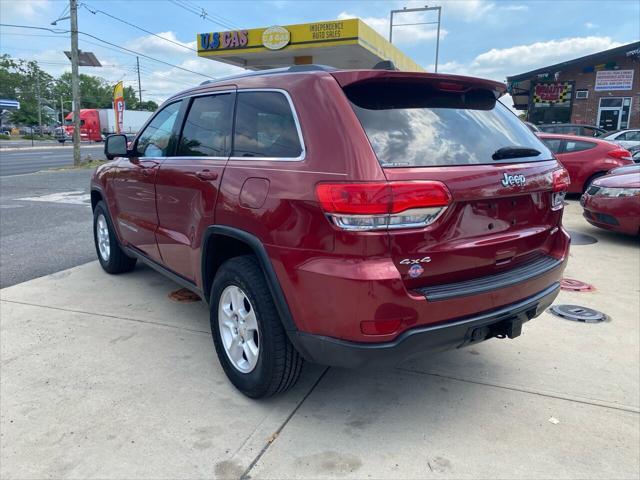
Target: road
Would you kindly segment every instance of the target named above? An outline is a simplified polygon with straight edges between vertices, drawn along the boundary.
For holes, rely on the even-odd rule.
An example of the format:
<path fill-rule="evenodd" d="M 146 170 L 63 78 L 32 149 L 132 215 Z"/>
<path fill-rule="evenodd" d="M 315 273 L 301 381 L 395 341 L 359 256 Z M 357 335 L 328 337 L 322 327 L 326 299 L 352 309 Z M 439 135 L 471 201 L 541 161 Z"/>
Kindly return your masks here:
<path fill-rule="evenodd" d="M 64 146 L 49 145 L 45 146 L 18 148 L 20 149 L 6 148 L 0 149 L 0 177 L 37 172 L 46 169 L 69 166 L 73 164 L 73 150 L 71 146 Z M 93 159 L 104 159 L 103 148 L 103 144 L 81 145 L 81 155 L 84 158 L 90 155 Z"/>
<path fill-rule="evenodd" d="M 88 203 L 89 181 L 92 169 L 76 169 L 78 170 L 46 171 L 32 174 L 0 177 L 0 289 L 9 286 L 85 263 L 95 259 L 92 232 L 92 214 Z M 33 165 L 36 161 L 28 156 L 22 157 L 25 164 Z M 2 152 L 3 162 L 6 152 Z"/>

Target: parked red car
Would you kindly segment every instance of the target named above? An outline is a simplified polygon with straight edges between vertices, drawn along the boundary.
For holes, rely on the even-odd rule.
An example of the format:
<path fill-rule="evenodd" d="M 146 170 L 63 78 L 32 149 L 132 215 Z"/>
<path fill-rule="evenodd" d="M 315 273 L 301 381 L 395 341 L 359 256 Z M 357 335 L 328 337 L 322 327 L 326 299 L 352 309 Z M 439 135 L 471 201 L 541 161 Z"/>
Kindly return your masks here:
<path fill-rule="evenodd" d="M 463 347 L 494 337 L 518 337 L 524 323 L 542 313 L 555 299 L 568 256 L 569 238 L 561 223 L 568 176 L 542 142 L 497 99 L 507 91 L 503 83 L 467 77 L 382 70 L 339 71 L 317 65 L 250 73 L 217 81 L 177 94 L 165 102 L 128 149 L 125 136 L 108 136 L 104 153 L 115 160 L 98 167 L 91 184 L 96 250 L 101 266 L 109 273 L 127 272 L 139 259 L 195 292 L 209 303 L 212 335 L 221 364 L 232 383 L 249 397 L 262 397 L 288 389 L 299 376 L 303 359 L 320 364 L 353 367 L 376 361 L 396 361 L 421 352 Z"/>
<path fill-rule="evenodd" d="M 599 139 L 580 136 L 539 133 L 538 136 L 556 156 L 569 173 L 570 179 L 569 193 L 584 193 L 593 180 L 604 175 L 613 168 L 634 163 L 629 151 L 613 143 Z"/>
<path fill-rule="evenodd" d="M 584 208 L 583 215 L 588 222 L 595 226 L 605 229 L 632 235 L 640 235 L 640 166 L 632 166 L 596 179 L 581 198 L 581 204 Z"/>

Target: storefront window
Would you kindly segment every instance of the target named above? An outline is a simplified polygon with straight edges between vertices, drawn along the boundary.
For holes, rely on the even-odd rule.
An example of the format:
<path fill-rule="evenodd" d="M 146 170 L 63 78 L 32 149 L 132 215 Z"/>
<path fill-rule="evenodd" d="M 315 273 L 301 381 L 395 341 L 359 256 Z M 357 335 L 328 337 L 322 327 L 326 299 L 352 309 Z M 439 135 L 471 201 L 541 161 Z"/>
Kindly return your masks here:
<path fill-rule="evenodd" d="M 555 83 L 540 83 L 533 85 L 530 93 L 531 97 L 531 102 L 528 114 L 528 120 L 535 124 L 570 123 L 573 87 L 573 82 L 557 82 Z"/>

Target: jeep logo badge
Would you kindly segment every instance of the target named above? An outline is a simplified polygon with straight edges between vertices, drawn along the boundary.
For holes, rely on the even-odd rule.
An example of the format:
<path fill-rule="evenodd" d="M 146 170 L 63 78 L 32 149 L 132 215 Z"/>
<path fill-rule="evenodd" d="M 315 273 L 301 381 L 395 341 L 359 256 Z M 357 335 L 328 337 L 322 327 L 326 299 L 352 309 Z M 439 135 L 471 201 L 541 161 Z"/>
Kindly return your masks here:
<path fill-rule="evenodd" d="M 515 186 L 523 186 L 526 184 L 526 180 L 525 176 L 520 174 L 514 175 L 509 175 L 505 173 L 502 180 L 501 179 L 501 183 L 504 187 Z"/>

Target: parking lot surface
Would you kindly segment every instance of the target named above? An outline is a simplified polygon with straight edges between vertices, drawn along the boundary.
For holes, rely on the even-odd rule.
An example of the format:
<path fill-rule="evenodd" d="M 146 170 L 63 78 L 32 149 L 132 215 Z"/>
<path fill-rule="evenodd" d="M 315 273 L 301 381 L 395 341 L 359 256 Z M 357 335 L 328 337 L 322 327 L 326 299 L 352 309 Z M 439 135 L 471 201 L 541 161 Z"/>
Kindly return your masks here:
<path fill-rule="evenodd" d="M 144 266 L 127 275 L 109 276 L 94 262 L 0 290 L 0 431 L 0 477 L 5 478 L 579 478 L 637 478 L 640 467 L 640 304 L 640 251 L 638 239 L 597 230 L 582 219 L 578 201 L 570 201 L 564 218 L 568 230 L 594 236 L 599 242 L 589 245 L 573 245 L 565 276 L 593 284 L 595 292 L 562 292 L 555 303 L 575 304 L 602 310 L 611 320 L 595 324 L 568 321 L 547 313 L 524 325 L 523 335 L 515 340 L 491 340 L 469 348 L 418 358 L 381 370 L 346 370 L 306 365 L 300 383 L 287 394 L 264 401 L 251 401 L 235 391 L 220 368 L 212 345 L 206 307 L 200 302 L 175 302 L 167 296 L 180 287 Z"/>

